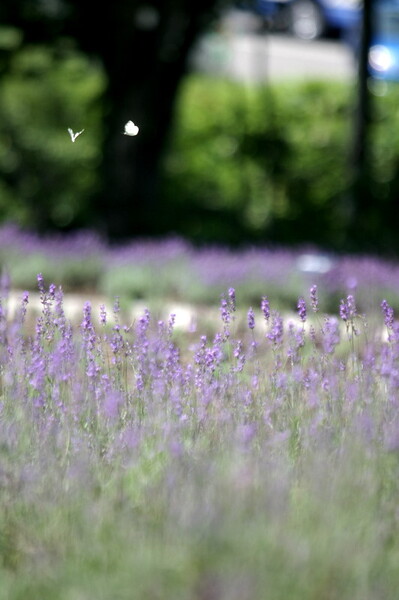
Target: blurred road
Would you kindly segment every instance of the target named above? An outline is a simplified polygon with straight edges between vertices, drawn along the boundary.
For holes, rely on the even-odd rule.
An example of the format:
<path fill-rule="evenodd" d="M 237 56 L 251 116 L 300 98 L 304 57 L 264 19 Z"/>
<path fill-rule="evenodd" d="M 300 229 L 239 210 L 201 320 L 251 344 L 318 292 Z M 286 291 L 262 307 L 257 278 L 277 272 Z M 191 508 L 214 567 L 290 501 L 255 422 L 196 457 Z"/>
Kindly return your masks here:
<path fill-rule="evenodd" d="M 356 74 L 356 65 L 352 51 L 344 42 L 337 40 L 302 41 L 283 34 L 261 33 L 254 19 L 244 13 L 227 15 L 218 31 L 206 35 L 198 46 L 193 56 L 192 64 L 195 69 L 221 75 L 237 80 L 250 82 L 287 79 L 302 80 L 312 78 L 347 80 L 354 78 Z"/>

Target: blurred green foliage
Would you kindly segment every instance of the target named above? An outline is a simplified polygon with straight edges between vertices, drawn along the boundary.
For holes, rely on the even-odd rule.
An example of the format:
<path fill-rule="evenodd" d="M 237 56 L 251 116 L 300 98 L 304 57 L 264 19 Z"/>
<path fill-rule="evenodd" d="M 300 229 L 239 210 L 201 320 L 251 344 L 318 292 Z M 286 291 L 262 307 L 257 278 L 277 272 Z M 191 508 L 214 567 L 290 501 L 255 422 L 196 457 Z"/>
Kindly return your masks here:
<path fill-rule="evenodd" d="M 170 152 L 165 163 L 165 205 L 178 223 L 177 229 L 198 240 L 218 239 L 224 242 L 239 242 L 243 239 L 255 241 L 276 241 L 284 243 L 310 242 L 344 249 L 349 247 L 348 230 L 355 211 L 350 192 L 352 172 L 351 157 L 354 130 L 355 88 L 347 83 L 327 82 L 296 82 L 249 88 L 241 84 L 193 75 L 185 81 L 177 109 L 176 126 Z M 395 194 L 399 186 L 399 136 L 392 133 L 399 132 L 398 88 L 392 85 L 384 97 L 375 98 L 375 124 L 372 137 L 374 143 L 371 168 L 372 186 L 378 213 L 382 200 L 388 205 L 395 202 Z M 390 225 L 380 213 L 380 222 L 376 237 L 382 240 Z"/>
<path fill-rule="evenodd" d="M 314 243 L 338 249 L 373 250 L 396 249 L 396 197 L 399 191 L 399 88 L 392 83 L 384 96 L 374 97 L 375 117 L 370 183 L 375 202 L 367 216 L 374 236 L 367 247 L 351 246 L 350 227 L 362 217 L 361 208 L 354 206 L 351 197 L 351 154 L 354 124 L 355 88 L 347 83 L 327 82 L 291 82 L 262 86 L 251 86 L 202 75 L 190 75 L 183 81 L 175 113 L 175 125 L 164 160 L 160 204 L 154 213 L 151 234 L 174 232 L 200 242 L 240 243 L 245 242 Z M 0 28 L 0 222 L 15 221 L 20 225 L 41 230 L 87 227 L 98 221 L 95 199 L 101 190 L 100 164 L 102 156 L 105 75 L 100 65 L 77 50 L 72 40 L 63 38 L 51 46 L 23 46 L 15 30 Z M 85 128 L 85 133 L 72 144 L 67 131 L 68 126 L 75 131 Z"/>
<path fill-rule="evenodd" d="M 15 220 L 21 225 L 26 225 L 40 229 L 74 227 L 89 223 L 92 212 L 90 201 L 94 196 L 99 183 L 98 170 L 101 153 L 101 118 L 102 110 L 100 98 L 105 82 L 101 68 L 75 49 L 72 41 L 66 39 L 51 47 L 35 45 L 22 47 L 7 55 L 8 61 L 6 66 L 3 53 L 0 95 L 0 220 Z M 67 130 L 69 126 L 75 131 L 85 128 L 89 134 L 80 137 L 78 142 L 72 144 Z M 0 30 L 0 50 L 10 40 L 9 30 Z"/>
<path fill-rule="evenodd" d="M 314 82 L 310 83 L 248 88 L 236 83 L 194 77 L 187 80 L 182 92 L 178 109 L 177 127 L 171 150 L 166 162 L 167 203 L 177 204 L 177 213 L 185 213 L 185 206 L 190 205 L 190 213 L 185 215 L 187 227 L 193 237 L 202 238 L 213 231 L 207 222 L 221 221 L 219 235 L 227 241 L 241 241 L 233 238 L 248 237 L 292 242 L 305 240 L 334 242 L 341 232 L 346 211 L 341 198 L 348 184 L 347 168 L 350 141 L 349 114 L 350 107 L 348 86 Z"/>

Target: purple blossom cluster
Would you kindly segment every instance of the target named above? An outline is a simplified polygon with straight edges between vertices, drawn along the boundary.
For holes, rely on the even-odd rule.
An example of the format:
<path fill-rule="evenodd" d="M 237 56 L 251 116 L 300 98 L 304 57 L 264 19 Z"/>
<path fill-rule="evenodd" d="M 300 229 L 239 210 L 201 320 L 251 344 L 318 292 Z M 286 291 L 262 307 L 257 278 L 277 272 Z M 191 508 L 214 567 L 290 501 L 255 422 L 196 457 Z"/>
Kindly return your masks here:
<path fill-rule="evenodd" d="M 355 419 L 375 404 L 380 404 L 377 429 L 384 438 L 384 422 L 392 422 L 399 400 L 399 328 L 392 309 L 385 299 L 382 303 L 381 323 L 373 333 L 368 327 L 367 336 L 361 337 L 364 319 L 357 316 L 354 296 L 350 295 L 336 308 L 340 316 L 327 315 L 316 323 L 309 323 L 305 299 L 299 298 L 297 321 L 284 316 L 270 305 L 266 295 L 260 299 L 259 307 L 264 322 L 257 324 L 252 306 L 247 312 L 247 331 L 242 333 L 235 325 L 236 298 L 234 287 L 221 300 L 221 330 L 188 343 L 178 342 L 174 329 L 175 315 L 171 315 L 168 322 L 156 321 L 147 309 L 130 327 L 122 325 L 118 298 L 112 315 L 107 315 L 102 305 L 95 326 L 90 303 L 84 303 L 80 328 L 74 330 L 64 315 L 62 289 L 51 284 L 47 289 L 41 274 L 37 277 L 43 310 L 33 329 L 25 322 L 30 293 L 22 293 L 19 311 L 11 323 L 6 314 L 7 296 L 3 288 L 0 317 L 3 403 L 1 407 L 1 416 L 10 415 L 15 398 L 38 426 L 48 428 L 50 422 L 73 428 L 73 438 L 88 438 L 85 443 L 96 445 L 102 438 L 103 452 L 112 452 L 117 438 L 121 444 L 130 430 L 139 440 L 148 419 L 159 421 L 176 443 L 183 444 L 183 439 L 198 427 L 232 425 L 252 428 L 263 440 L 290 429 L 281 414 L 281 406 L 294 395 L 297 410 L 306 415 L 302 427 L 314 432 L 328 421 L 329 412 L 338 410 Z M 357 320 L 356 357 L 345 333 L 347 322 Z M 311 287 L 309 296 L 311 305 L 315 307 L 315 286 Z M 381 404 L 381 393 L 389 401 Z M 384 324 L 390 335 L 384 335 Z"/>
<path fill-rule="evenodd" d="M 355 294 L 350 294 L 336 306 L 335 314 L 320 314 L 314 284 L 297 302 L 297 313 L 281 313 L 265 295 L 260 297 L 257 306 L 241 308 L 232 286 L 223 295 L 212 326 L 206 321 L 203 334 L 175 330 L 176 314 L 160 321 L 146 308 L 134 322 L 126 325 L 118 297 L 110 311 L 100 304 L 97 315 L 88 301 L 83 304 L 80 324 L 74 327 L 65 316 L 63 290 L 37 276 L 42 310 L 33 323 L 29 316 L 29 292 L 21 293 L 19 308 L 12 316 L 7 310 L 9 281 L 1 281 L 0 312 L 0 496 L 7 509 L 1 515 L 17 528 L 17 516 L 44 514 L 53 521 L 43 537 L 41 552 L 57 549 L 62 563 L 69 550 L 76 565 L 76 539 L 68 531 L 76 532 L 87 523 L 85 552 L 96 552 L 107 531 L 116 547 L 115 564 L 120 564 L 119 542 L 135 561 L 138 540 L 152 549 L 165 545 L 186 543 L 188 572 L 198 564 L 197 541 L 205 536 L 207 540 L 229 540 L 227 556 L 219 543 L 220 563 L 225 565 L 234 549 L 232 563 L 247 564 L 236 556 L 255 560 L 270 534 L 270 523 L 277 527 L 270 557 L 289 523 L 293 534 L 284 545 L 290 568 L 302 569 L 302 545 L 297 553 L 296 539 L 314 540 L 318 525 L 308 533 L 303 522 L 313 523 L 314 507 L 330 526 L 326 530 L 335 541 L 335 520 L 331 526 L 330 510 L 347 504 L 347 488 L 339 496 L 343 479 L 353 482 L 350 506 L 358 506 L 359 489 L 373 494 L 369 509 L 378 523 L 373 539 L 392 547 L 388 529 L 382 530 L 378 511 L 386 505 L 387 528 L 396 528 L 397 453 L 399 449 L 399 323 L 389 302 L 383 299 L 378 320 L 369 322 L 357 312 Z M 264 572 L 262 561 L 259 568 L 245 572 L 245 585 L 254 585 Z M 30 547 L 22 534 L 14 541 L 28 563 Z M 348 521 L 345 514 L 342 547 L 346 549 Z M 34 557 L 32 568 L 42 571 L 41 555 Z M 230 570 L 223 586 L 230 598 Z M 55 521 L 61 523 L 61 529 L 51 538 Z M 206 555 L 213 544 L 206 542 L 200 549 Z M 239 312 L 247 317 L 245 327 L 240 326 Z M 358 334 L 348 337 L 348 322 Z M 264 585 L 258 594 L 243 597 L 263 598 Z M 0 556 L 6 556 L 9 546 L 0 547 Z M 246 538 L 247 520 L 254 525 Z M 51 565 L 60 563 L 51 553 Z M 215 565 L 206 563 L 204 573 Z M 148 571 L 156 573 L 158 562 Z M 107 546 L 105 564 L 110 564 Z M 94 562 L 89 555 L 91 574 Z"/>
<path fill-rule="evenodd" d="M 142 239 L 120 245 L 112 245 L 92 232 L 84 231 L 66 236 L 54 236 L 41 237 L 7 224 L 0 229 L 0 257 L 3 267 L 9 271 L 15 284 L 16 276 L 19 289 L 34 289 L 35 283 L 27 271 L 25 275 L 21 265 L 28 264 L 27 257 L 41 270 L 47 281 L 56 279 L 67 289 L 76 288 L 95 289 L 112 295 L 119 294 L 140 297 L 152 296 L 169 297 L 198 302 L 209 302 L 230 288 L 234 288 L 239 299 L 252 304 L 267 289 L 269 299 L 292 306 L 307 288 L 312 287 L 308 303 L 312 312 L 333 310 L 340 298 L 356 295 L 359 311 L 377 310 L 383 294 L 394 307 L 399 307 L 399 266 L 397 262 L 371 256 L 342 256 L 312 248 L 250 247 L 236 250 L 221 246 L 195 247 L 185 240 L 174 238 L 155 240 Z M 157 287 L 153 287 L 154 273 L 157 278 Z M 231 302 L 227 292 L 226 301 Z"/>

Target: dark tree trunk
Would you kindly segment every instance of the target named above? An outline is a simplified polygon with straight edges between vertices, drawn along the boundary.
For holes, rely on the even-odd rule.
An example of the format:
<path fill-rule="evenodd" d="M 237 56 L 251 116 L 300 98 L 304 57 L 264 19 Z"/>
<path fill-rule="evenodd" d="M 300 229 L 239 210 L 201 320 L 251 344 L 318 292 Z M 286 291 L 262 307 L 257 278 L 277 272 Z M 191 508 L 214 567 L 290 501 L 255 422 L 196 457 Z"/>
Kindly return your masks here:
<path fill-rule="evenodd" d="M 162 208 L 159 204 L 158 188 L 160 165 L 167 141 L 173 115 L 173 109 L 179 84 L 185 72 L 188 56 L 198 36 L 211 17 L 215 0 L 197 1 L 181 0 L 146 3 L 145 7 L 136 2 L 121 1 L 112 3 L 100 22 L 96 20 L 90 25 L 98 28 L 85 39 L 84 32 L 93 16 L 91 12 L 80 9 L 79 21 L 81 28 L 79 36 L 84 49 L 100 55 L 105 67 L 109 83 L 105 99 L 108 110 L 106 119 L 102 170 L 104 185 L 98 206 L 99 222 L 111 237 L 126 237 L 138 234 L 156 233 L 162 226 Z M 136 138 L 123 135 L 124 124 L 132 119 L 141 128 Z"/>
<path fill-rule="evenodd" d="M 372 10 L 373 0 L 364 0 L 362 18 L 358 64 L 357 102 L 355 107 L 353 157 L 353 183 L 352 188 L 353 202 L 350 237 L 357 243 L 373 232 L 373 208 L 375 204 L 371 191 L 371 130 L 373 122 L 373 114 L 372 99 L 368 84 L 369 76 L 369 66 L 368 62 L 369 50 L 373 34 Z"/>
<path fill-rule="evenodd" d="M 102 165 L 103 191 L 97 201 L 97 224 L 113 237 L 124 237 L 136 234 L 155 233 L 160 226 L 161 210 L 158 200 L 159 168 L 169 132 L 178 85 L 185 71 L 188 56 L 198 36 L 210 21 L 220 5 L 228 4 L 230 0 L 111 0 L 106 3 L 95 3 L 90 0 L 60 0 L 56 5 L 25 0 L 1 0 L 0 5 L 0 19 L 23 30 L 25 42 L 51 43 L 61 36 L 68 36 L 74 39 L 83 51 L 100 59 L 105 68 L 108 84 L 104 99 L 107 111 L 104 126 L 104 141 Z M 124 123 L 131 119 L 141 128 L 138 137 L 123 136 Z"/>

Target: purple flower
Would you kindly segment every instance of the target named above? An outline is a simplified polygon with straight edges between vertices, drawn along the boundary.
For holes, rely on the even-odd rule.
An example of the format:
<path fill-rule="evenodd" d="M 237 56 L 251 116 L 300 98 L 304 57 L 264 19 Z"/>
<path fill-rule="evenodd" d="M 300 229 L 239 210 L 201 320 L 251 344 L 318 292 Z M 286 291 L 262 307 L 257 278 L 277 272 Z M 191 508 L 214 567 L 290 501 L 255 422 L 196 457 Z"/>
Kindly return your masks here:
<path fill-rule="evenodd" d="M 318 312 L 318 300 L 317 285 L 313 285 L 310 289 L 310 300 L 312 309 L 314 312 Z"/>
<path fill-rule="evenodd" d="M 266 321 L 267 322 L 269 321 L 270 315 L 270 306 L 269 301 L 267 296 L 263 296 L 261 300 L 261 310 L 263 314 Z"/>
<path fill-rule="evenodd" d="M 220 310 L 222 321 L 227 325 L 230 323 L 232 316 L 236 309 L 236 303 L 235 288 L 229 288 L 228 293 L 227 300 L 225 294 L 222 294 L 221 299 Z M 226 330 L 224 334 L 228 336 L 228 331 Z"/>
<path fill-rule="evenodd" d="M 244 354 L 240 354 L 237 358 L 237 365 L 234 370 L 236 372 L 242 372 L 246 361 L 246 358 Z"/>
<path fill-rule="evenodd" d="M 357 315 L 357 311 L 356 307 L 355 300 L 354 296 L 350 294 L 350 295 L 347 296 L 347 304 L 349 309 L 349 313 L 351 318 L 355 317 Z"/>
<path fill-rule="evenodd" d="M 283 320 L 281 316 L 277 311 L 273 311 L 272 316 L 272 324 L 271 329 L 267 335 L 267 338 L 273 342 L 273 344 L 281 344 L 283 340 Z"/>
<path fill-rule="evenodd" d="M 220 310 L 222 321 L 227 325 L 230 321 L 230 315 L 229 304 L 225 297 L 222 297 L 221 300 Z"/>
<path fill-rule="evenodd" d="M 110 347 L 112 351 L 113 355 L 112 360 L 113 364 L 118 364 L 121 360 L 121 353 L 123 349 L 124 345 L 123 338 L 120 332 L 120 325 L 116 324 L 113 328 L 113 333 L 110 340 Z"/>
<path fill-rule="evenodd" d="M 118 296 L 117 295 L 114 299 L 113 312 L 115 316 L 119 314 L 120 312 L 120 301 Z"/>
<path fill-rule="evenodd" d="M 340 340 L 339 326 L 337 318 L 332 317 L 330 318 L 326 318 L 322 331 L 323 335 L 322 341 L 323 347 L 324 352 L 328 354 L 332 354 Z"/>
<path fill-rule="evenodd" d="M 49 286 L 49 295 L 52 300 L 55 298 L 56 286 L 54 283 L 51 283 Z"/>
<path fill-rule="evenodd" d="M 238 340 L 236 343 L 233 353 L 233 356 L 238 359 L 239 358 L 241 354 L 243 349 L 243 345 L 241 340 Z"/>
<path fill-rule="evenodd" d="M 204 335 L 199 339 L 201 339 L 201 343 L 195 355 L 194 359 L 196 364 L 201 365 L 204 363 L 204 358 L 205 350 L 207 342 L 207 337 L 208 336 Z"/>
<path fill-rule="evenodd" d="M 248 326 L 250 330 L 253 330 L 255 326 L 255 316 L 252 307 L 250 307 L 249 311 L 248 309 L 247 320 Z"/>
<path fill-rule="evenodd" d="M 357 311 L 354 296 L 349 294 L 346 299 L 341 299 L 340 304 L 340 316 L 345 322 L 352 319 L 357 316 Z"/>
<path fill-rule="evenodd" d="M 381 306 L 384 317 L 384 322 L 386 326 L 388 329 L 392 329 L 394 322 L 394 311 L 393 309 L 384 298 L 381 303 Z"/>
<path fill-rule="evenodd" d="M 306 308 L 306 304 L 304 298 L 300 297 L 298 301 L 297 307 L 298 311 L 298 316 L 299 314 L 300 320 L 304 323 L 306 320 L 307 311 Z"/>
<path fill-rule="evenodd" d="M 235 289 L 231 287 L 228 291 L 229 301 L 230 299 L 230 306 L 233 313 L 236 309 L 236 300 Z"/>
<path fill-rule="evenodd" d="M 292 364 L 299 361 L 299 349 L 305 345 L 304 332 L 304 328 L 299 326 L 295 327 L 294 323 L 290 321 L 288 325 L 288 337 L 289 341 L 288 356 L 291 360 Z"/>
<path fill-rule="evenodd" d="M 21 303 L 19 311 L 19 319 L 21 324 L 24 322 L 27 310 L 27 306 L 29 302 L 29 293 L 28 291 L 24 291 L 22 295 Z"/>
<path fill-rule="evenodd" d="M 100 323 L 104 326 L 106 325 L 107 319 L 106 309 L 104 304 L 101 304 L 100 307 Z"/>
<path fill-rule="evenodd" d="M 343 299 L 341 299 L 340 303 L 340 307 L 339 311 L 341 319 L 345 321 L 346 322 L 349 318 L 349 310 L 347 304 L 347 302 Z"/>
<path fill-rule="evenodd" d="M 83 310 L 83 320 L 81 326 L 81 327 L 84 332 L 93 331 L 92 319 L 91 316 L 91 306 L 90 302 L 86 301 L 84 305 Z"/>
<path fill-rule="evenodd" d="M 43 293 L 45 292 L 44 285 L 44 279 L 42 273 L 39 273 L 37 276 L 37 278 L 38 288 L 41 293 Z"/>
<path fill-rule="evenodd" d="M 149 326 L 150 322 L 150 311 L 146 308 L 143 315 L 138 319 L 138 331 L 140 335 L 141 336 L 145 336 Z"/>
<path fill-rule="evenodd" d="M 172 313 L 169 315 L 168 326 L 168 332 L 170 336 L 173 332 L 173 331 L 175 324 L 176 318 L 176 314 Z"/>

